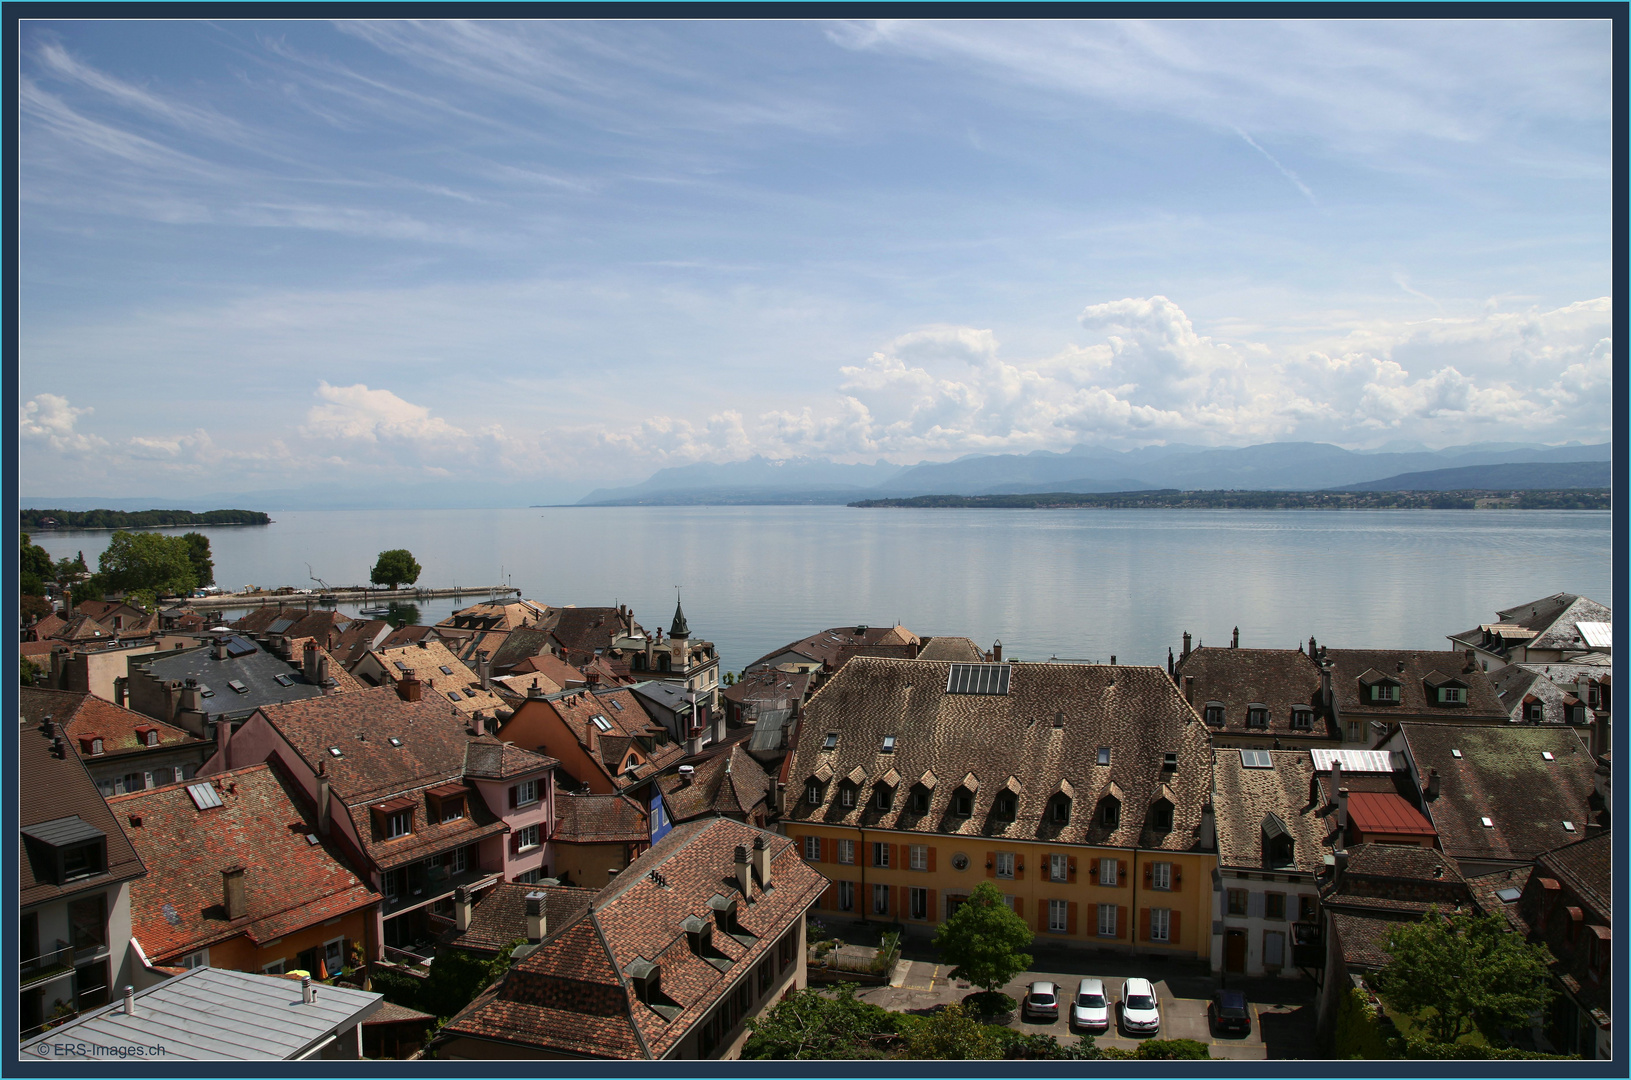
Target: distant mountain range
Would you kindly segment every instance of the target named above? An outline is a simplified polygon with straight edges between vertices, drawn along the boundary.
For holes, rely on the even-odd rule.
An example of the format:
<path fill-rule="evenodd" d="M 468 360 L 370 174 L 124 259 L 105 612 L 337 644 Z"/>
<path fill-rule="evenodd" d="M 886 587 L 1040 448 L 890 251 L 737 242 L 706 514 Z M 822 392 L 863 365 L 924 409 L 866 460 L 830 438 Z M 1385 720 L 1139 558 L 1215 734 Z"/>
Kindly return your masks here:
<path fill-rule="evenodd" d="M 1610 444 L 1549 447 L 1537 444 L 1481 444 L 1430 451 L 1356 452 L 1321 443 L 1268 443 L 1238 449 L 1175 445 L 1122 452 L 1082 445 L 1065 452 L 971 456 L 951 462 L 902 467 L 885 464 L 845 466 L 807 457 L 779 463 L 762 457 L 720 465 L 703 464 L 660 470 L 642 484 L 618 489 L 600 489 L 583 498 L 577 505 L 785 504 L 845 503 L 867 498 L 1067 492 L 1087 493 L 1174 489 L 1287 491 L 1350 490 L 1463 490 L 1475 488 L 1609 487 Z"/>

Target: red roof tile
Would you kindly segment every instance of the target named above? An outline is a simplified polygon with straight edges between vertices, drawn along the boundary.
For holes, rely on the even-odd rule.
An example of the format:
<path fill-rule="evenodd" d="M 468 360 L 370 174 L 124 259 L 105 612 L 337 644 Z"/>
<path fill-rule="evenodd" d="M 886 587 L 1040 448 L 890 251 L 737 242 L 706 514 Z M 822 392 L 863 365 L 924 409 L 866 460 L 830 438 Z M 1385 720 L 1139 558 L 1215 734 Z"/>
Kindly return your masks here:
<path fill-rule="evenodd" d="M 1364 834 L 1401 834 L 1435 836 L 1436 832 L 1430 822 L 1412 805 L 1399 794 L 1376 792 L 1355 792 L 1349 796 L 1349 815 L 1353 825 Z"/>

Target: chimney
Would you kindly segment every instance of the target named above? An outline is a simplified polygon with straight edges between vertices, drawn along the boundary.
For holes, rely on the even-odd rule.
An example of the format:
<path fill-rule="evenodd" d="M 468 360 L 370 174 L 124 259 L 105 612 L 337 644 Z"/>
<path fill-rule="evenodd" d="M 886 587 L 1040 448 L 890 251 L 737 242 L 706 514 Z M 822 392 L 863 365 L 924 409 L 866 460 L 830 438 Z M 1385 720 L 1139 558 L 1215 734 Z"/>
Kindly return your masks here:
<path fill-rule="evenodd" d="M 541 943 L 547 931 L 547 917 L 545 911 L 546 894 L 540 890 L 526 894 L 525 898 L 526 928 L 528 942 L 535 945 Z"/>
<path fill-rule="evenodd" d="M 1202 850 L 1216 850 L 1216 834 L 1215 813 L 1213 805 L 1209 802 L 1203 805 L 1200 824 L 1199 843 Z"/>
<path fill-rule="evenodd" d="M 134 1001 L 134 986 L 127 984 L 123 989 L 123 1013 L 127 1016 L 132 1016 L 136 1015 Z"/>
<path fill-rule="evenodd" d="M 1435 800 L 1439 797 L 1441 781 L 1439 771 L 1435 768 L 1431 768 L 1429 774 L 1426 795 L 1427 800 Z"/>
<path fill-rule="evenodd" d="M 330 792 L 329 779 L 325 776 L 320 776 L 318 780 L 317 797 L 317 807 L 319 830 L 321 834 L 325 835 L 329 833 L 331 825 L 330 821 L 331 815 Z"/>
<path fill-rule="evenodd" d="M 1341 836 L 1345 838 L 1348 824 L 1348 804 L 1349 790 L 1346 786 L 1337 788 L 1337 805 L 1338 825 Z"/>
<path fill-rule="evenodd" d="M 462 884 L 456 888 L 454 898 L 454 910 L 456 931 L 462 933 L 469 929 L 474 905 L 469 887 Z"/>
<path fill-rule="evenodd" d="M 1175 675 L 1175 664 L 1173 651 L 1169 645 L 1167 661 L 1167 672 L 1170 678 Z"/>
<path fill-rule="evenodd" d="M 1402 658 L 1397 661 L 1397 672 L 1400 674 L 1404 674 L 1406 667 L 1406 661 Z"/>
<path fill-rule="evenodd" d="M 329 679 L 329 657 L 325 654 L 319 654 L 317 661 L 317 682 L 319 686 L 327 686 Z"/>
<path fill-rule="evenodd" d="M 223 883 L 223 896 L 227 917 L 229 921 L 244 917 L 247 913 L 247 902 L 245 880 L 245 868 L 241 864 L 227 867 L 221 871 Z"/>
<path fill-rule="evenodd" d="M 527 699 L 543 699 L 545 696 L 536 678 L 527 689 Z"/>
<path fill-rule="evenodd" d="M 308 640 L 304 647 L 302 661 L 302 671 L 309 683 L 318 683 L 317 672 L 317 648 L 315 640 Z"/>
<path fill-rule="evenodd" d="M 1321 660 L 1319 666 L 1321 685 L 1321 700 L 1327 712 L 1333 708 L 1332 667 L 1328 662 Z"/>
<path fill-rule="evenodd" d="M 114 703 L 121 707 L 126 707 L 128 698 L 128 676 L 117 676 L 114 681 Z"/>
<path fill-rule="evenodd" d="M 607 867 L 607 876 L 608 884 L 618 876 L 621 871 L 618 867 L 613 866 L 611 867 Z"/>
<path fill-rule="evenodd" d="M 1308 641 L 1308 653 L 1311 659 L 1317 655 L 1316 641 L 1315 637 L 1311 635 Z"/>
<path fill-rule="evenodd" d="M 1233 630 L 1231 644 L 1231 648 L 1239 649 L 1239 629 L 1237 625 Z"/>
<path fill-rule="evenodd" d="M 755 836 L 752 848 L 752 863 L 754 871 L 758 877 L 762 888 L 768 889 L 772 883 L 770 854 L 763 835 Z"/>
<path fill-rule="evenodd" d="M 1110 658 L 1110 664 L 1114 666 L 1117 662 L 1117 658 L 1116 654 L 1112 654 Z"/>
<path fill-rule="evenodd" d="M 1464 651 L 1465 662 L 1463 672 L 1471 672 L 1477 669 L 1474 650 L 1469 648 Z"/>
<path fill-rule="evenodd" d="M 585 678 L 587 686 L 591 691 L 595 690 L 598 686 L 600 676 L 598 672 L 591 669 L 585 672 Z"/>
<path fill-rule="evenodd" d="M 995 640 L 991 651 L 993 662 L 1002 663 L 1002 644 L 999 640 Z"/>
<path fill-rule="evenodd" d="M 485 650 L 479 650 L 477 654 L 477 672 L 480 689 L 486 691 L 490 689 L 491 673 L 491 661 L 489 653 Z"/>
<path fill-rule="evenodd" d="M 678 770 L 680 781 L 682 786 L 688 786 L 693 782 L 695 769 L 692 765 L 681 765 Z"/>
<path fill-rule="evenodd" d="M 1339 848 L 1334 851 L 1334 870 L 1333 885 L 1341 881 L 1347 870 L 1349 858 L 1349 852 L 1344 848 Z"/>
<path fill-rule="evenodd" d="M 1183 690 L 1186 702 L 1193 705 L 1193 688 L 1194 676 L 1184 676 L 1183 681 Z"/>
<path fill-rule="evenodd" d="M 736 876 L 740 888 L 744 897 L 751 897 L 751 872 L 747 847 L 743 845 L 737 845 L 734 852 Z"/>
<path fill-rule="evenodd" d="M 1182 651 L 1180 660 L 1185 659 L 1189 656 L 1192 650 L 1191 645 L 1192 635 L 1186 630 L 1182 636 Z"/>
<path fill-rule="evenodd" d="M 694 721 L 688 731 L 686 743 L 686 752 L 688 756 L 694 756 L 701 753 L 702 746 L 703 728 Z"/>
<path fill-rule="evenodd" d="M 216 722 L 217 751 L 221 759 L 221 768 L 231 768 L 230 745 L 232 734 L 232 724 L 230 720 L 224 717 Z"/>
<path fill-rule="evenodd" d="M 316 995 L 312 985 L 311 976 L 307 975 L 301 978 L 302 1003 L 307 1004 L 314 1004 Z"/>
<path fill-rule="evenodd" d="M 224 660 L 228 659 L 228 645 L 226 639 L 222 638 L 216 638 L 214 642 L 214 658 L 217 660 Z"/>
<path fill-rule="evenodd" d="M 1340 760 L 1332 760 L 1329 776 L 1328 789 L 1331 794 L 1330 798 L 1334 806 L 1336 799 L 1336 793 L 1342 785 L 1342 766 Z"/>
<path fill-rule="evenodd" d="M 188 677 L 181 691 L 179 706 L 181 712 L 200 712 L 200 688 L 196 679 Z"/>
<path fill-rule="evenodd" d="M 413 669 L 408 669 L 402 676 L 397 685 L 398 692 L 401 699 L 406 702 L 418 702 L 422 700 L 422 685 L 415 675 Z"/>

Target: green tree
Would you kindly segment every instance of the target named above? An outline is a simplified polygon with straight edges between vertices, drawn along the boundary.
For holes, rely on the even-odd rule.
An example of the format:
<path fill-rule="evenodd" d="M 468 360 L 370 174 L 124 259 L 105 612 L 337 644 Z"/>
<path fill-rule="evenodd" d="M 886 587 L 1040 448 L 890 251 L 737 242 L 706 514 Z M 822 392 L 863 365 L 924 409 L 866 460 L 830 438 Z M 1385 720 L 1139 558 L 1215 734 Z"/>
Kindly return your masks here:
<path fill-rule="evenodd" d="M 742 1050 L 742 1059 L 825 1060 L 882 1056 L 877 1043 L 896 1034 L 896 1015 L 856 997 L 852 985 L 844 984 L 831 996 L 811 987 L 796 991 L 762 1016 L 746 1021 L 750 1034 Z"/>
<path fill-rule="evenodd" d="M 195 588 L 215 584 L 213 561 L 209 539 L 205 535 L 195 532 L 188 532 L 181 537 L 188 544 L 189 556 L 194 569 Z"/>
<path fill-rule="evenodd" d="M 1492 1041 L 1501 1027 L 1525 1024 L 1530 1015 L 1547 1007 L 1554 996 L 1548 969 L 1549 952 L 1512 932 L 1506 919 L 1498 914 L 1476 916 L 1466 912 L 1447 915 L 1432 906 L 1420 922 L 1400 924 L 1389 933 L 1390 962 L 1378 975 L 1377 986 L 1387 1003 L 1413 1017 L 1439 1043 L 1451 1043 L 1476 1028 Z"/>
<path fill-rule="evenodd" d="M 46 669 L 35 663 L 30 657 L 22 657 L 20 663 L 20 684 L 25 687 L 36 685 L 36 676 L 43 673 Z"/>
<path fill-rule="evenodd" d="M 156 533 L 137 533 L 117 531 L 111 535 L 109 544 L 100 557 L 97 578 L 105 591 L 121 591 L 138 603 L 152 605 L 158 596 L 174 594 L 187 595 L 195 586 L 196 580 L 190 545 L 185 539 Z"/>
<path fill-rule="evenodd" d="M 19 585 L 21 594 L 27 596 L 44 596 L 44 582 L 51 579 L 53 563 L 48 552 L 41 547 L 32 543 L 30 535 L 21 532 L 20 575 Z"/>
<path fill-rule="evenodd" d="M 417 581 L 422 568 L 414 559 L 410 551 L 403 549 L 394 549 L 381 552 L 371 574 L 371 583 L 378 585 L 384 585 L 393 590 L 400 584 L 411 585 Z"/>
<path fill-rule="evenodd" d="M 988 881 L 977 885 L 955 915 L 940 926 L 933 941 L 944 962 L 953 966 L 950 977 L 964 980 L 993 993 L 1030 966 L 1033 957 L 1022 950 L 1033 941 L 1033 932 L 1022 918 L 1009 909 L 1000 891 Z"/>
<path fill-rule="evenodd" d="M 915 1059 L 948 1060 L 990 1059 L 1003 1057 L 1003 1047 L 993 1035 L 991 1027 L 978 1021 L 957 1004 L 950 1004 L 925 1017 L 904 1033 L 908 1057 Z"/>

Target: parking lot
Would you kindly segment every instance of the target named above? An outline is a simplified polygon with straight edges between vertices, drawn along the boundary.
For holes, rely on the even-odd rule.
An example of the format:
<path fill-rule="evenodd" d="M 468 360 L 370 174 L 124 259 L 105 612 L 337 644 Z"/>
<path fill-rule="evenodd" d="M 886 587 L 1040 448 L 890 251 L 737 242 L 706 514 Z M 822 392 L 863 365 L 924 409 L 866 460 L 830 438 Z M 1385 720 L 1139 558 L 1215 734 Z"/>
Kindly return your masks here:
<path fill-rule="evenodd" d="M 1254 1059 L 1315 1057 L 1313 985 L 1305 980 L 1230 978 L 1229 987 L 1246 993 L 1253 1026 L 1249 1035 L 1214 1033 L 1208 1015 L 1208 1002 L 1218 983 L 1203 964 L 1112 954 L 1062 952 L 1035 956 L 1034 970 L 1022 974 L 1003 989 L 1017 1001 L 1022 1001 L 1032 981 L 1053 981 L 1060 999 L 1060 1017 L 1052 1022 L 1024 1020 L 1017 1008 L 1009 1026 L 1029 1032 L 1052 1034 L 1064 1042 L 1080 1034 L 1069 1027 L 1069 1004 L 1082 977 L 1100 977 L 1109 998 L 1119 1003 L 1127 977 L 1147 977 L 1156 988 L 1161 1016 L 1159 1034 L 1128 1036 L 1113 1014 L 1110 1031 L 1095 1034 L 1098 1045 L 1133 1049 L 1148 1038 L 1193 1039 L 1207 1045 L 1213 1058 Z M 864 991 L 860 997 L 894 1011 L 926 1012 L 961 999 L 976 989 L 950 979 L 932 955 L 909 954 L 907 965 L 897 969 L 894 985 Z"/>

